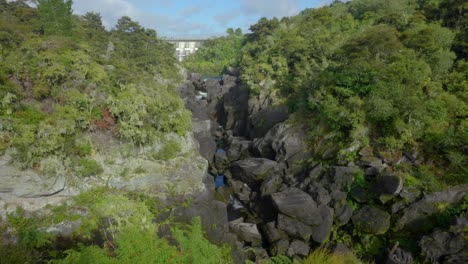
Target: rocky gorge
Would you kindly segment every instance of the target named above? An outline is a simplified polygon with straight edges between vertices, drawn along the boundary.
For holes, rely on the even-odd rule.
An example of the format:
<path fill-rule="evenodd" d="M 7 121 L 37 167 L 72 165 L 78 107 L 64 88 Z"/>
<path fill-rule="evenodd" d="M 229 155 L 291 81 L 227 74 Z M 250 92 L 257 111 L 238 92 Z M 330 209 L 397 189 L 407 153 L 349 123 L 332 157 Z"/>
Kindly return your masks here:
<path fill-rule="evenodd" d="M 334 148 L 323 149 L 320 142 L 311 142 L 304 125 L 288 114 L 288 108 L 271 92 L 254 94 L 240 80 L 238 73 L 232 71 L 220 80 L 202 80 L 199 74 L 189 73 L 186 81 L 179 88 L 180 95 L 191 112 L 195 138 L 199 143 L 200 154 L 209 161 L 208 190 L 214 191 L 203 199 L 195 201 L 189 209 L 180 211 L 179 217 L 188 219 L 199 214 L 211 240 L 229 244 L 233 249 L 232 255 L 236 262 L 242 263 L 247 259 L 259 263 L 270 256 L 286 255 L 292 258 L 302 259 L 319 247 L 326 247 L 335 252 L 357 251 L 366 260 L 379 263 L 407 264 L 416 262 L 433 263 L 467 263 L 468 246 L 466 232 L 468 221 L 462 214 L 466 209 L 468 185 L 459 185 L 436 193 L 425 193 L 411 185 L 408 179 L 392 170 L 397 166 L 413 166 L 421 161 L 417 153 L 379 152 L 369 147 L 360 147 L 359 156 L 353 161 L 339 158 L 334 161 L 340 154 Z"/>

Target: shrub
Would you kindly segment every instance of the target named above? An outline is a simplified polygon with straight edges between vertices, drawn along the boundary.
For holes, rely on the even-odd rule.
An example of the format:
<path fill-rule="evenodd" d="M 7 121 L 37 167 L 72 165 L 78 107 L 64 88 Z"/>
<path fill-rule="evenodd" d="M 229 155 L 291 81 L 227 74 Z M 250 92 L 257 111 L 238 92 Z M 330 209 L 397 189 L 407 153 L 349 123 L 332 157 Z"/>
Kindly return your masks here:
<path fill-rule="evenodd" d="M 364 263 L 358 259 L 355 255 L 351 253 L 343 254 L 335 254 L 323 249 L 318 248 L 320 249 L 318 249 L 314 251 L 305 259 L 304 264 L 359 264 Z"/>
<path fill-rule="evenodd" d="M 79 165 L 77 169 L 78 174 L 81 176 L 86 177 L 94 175 L 100 175 L 103 171 L 103 169 L 101 165 L 96 161 L 92 159 L 86 158 L 81 158 L 79 161 Z"/>

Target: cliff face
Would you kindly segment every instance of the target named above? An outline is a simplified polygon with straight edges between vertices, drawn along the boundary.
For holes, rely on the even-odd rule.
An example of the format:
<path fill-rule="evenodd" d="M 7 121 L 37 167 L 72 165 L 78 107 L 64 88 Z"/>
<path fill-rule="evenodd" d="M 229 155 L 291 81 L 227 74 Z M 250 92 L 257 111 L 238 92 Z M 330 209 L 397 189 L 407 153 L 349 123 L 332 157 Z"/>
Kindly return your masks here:
<path fill-rule="evenodd" d="M 462 260 L 466 239 L 460 239 L 461 233 L 432 233 L 434 229 L 447 228 L 456 219 L 459 226 L 466 222 L 467 185 L 456 186 L 443 191 L 427 194 L 411 182 L 411 176 L 398 173 L 397 167 L 415 166 L 421 162 L 416 153 L 384 152 L 368 147 L 355 146 L 350 152 L 359 152 L 354 161 L 349 161 L 344 157 L 346 153 L 337 153 L 335 148 L 324 149 L 326 136 L 319 142 L 313 142 L 308 133 L 309 128 L 300 122 L 300 118 L 291 116 L 275 94 L 263 93 L 253 96 L 237 77 L 226 75 L 219 81 L 212 80 L 201 82 L 198 74 L 189 74 L 188 81 L 178 89 L 188 108 L 192 111 L 195 124 L 207 124 L 198 126 L 196 136 L 202 145 L 203 153 L 210 163 L 209 170 L 215 183 L 215 199 L 227 204 L 227 218 L 229 229 L 247 251 L 237 251 L 237 257 L 246 257 L 256 262 L 268 256 L 286 255 L 290 257 L 303 258 L 320 246 L 341 249 L 348 247 L 359 252 L 363 257 L 391 263 L 412 263 L 414 259 Z M 442 235 L 456 246 L 457 250 L 436 249 L 432 238 Z M 320 130 L 320 123 L 315 129 Z"/>

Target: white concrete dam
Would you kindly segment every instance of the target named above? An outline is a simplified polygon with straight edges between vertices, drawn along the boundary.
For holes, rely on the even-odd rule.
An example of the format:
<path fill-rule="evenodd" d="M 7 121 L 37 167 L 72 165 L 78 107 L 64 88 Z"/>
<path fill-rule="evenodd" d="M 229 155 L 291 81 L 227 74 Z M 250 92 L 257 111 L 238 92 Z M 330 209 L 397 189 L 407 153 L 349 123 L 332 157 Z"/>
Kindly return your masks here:
<path fill-rule="evenodd" d="M 201 39 L 168 39 L 167 41 L 170 43 L 174 44 L 175 48 L 175 54 L 177 58 L 179 61 L 183 61 L 187 56 L 196 52 L 202 45 L 205 40 Z"/>

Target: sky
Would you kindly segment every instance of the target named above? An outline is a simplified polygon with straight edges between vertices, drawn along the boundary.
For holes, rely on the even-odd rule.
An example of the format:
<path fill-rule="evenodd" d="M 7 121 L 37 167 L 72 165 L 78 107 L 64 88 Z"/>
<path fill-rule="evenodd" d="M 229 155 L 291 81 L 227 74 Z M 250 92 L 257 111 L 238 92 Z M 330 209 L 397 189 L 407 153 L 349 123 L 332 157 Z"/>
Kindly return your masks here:
<path fill-rule="evenodd" d="M 249 26 L 256 23 L 262 17 L 270 18 L 275 17 L 293 16 L 304 9 L 322 6 L 333 1 L 330 0 L 241 0 L 233 1 L 211 0 L 195 0 L 189 1 L 179 0 L 73 0 L 73 10 L 75 14 L 84 14 L 90 11 L 99 12 L 107 29 L 111 29 L 119 17 L 128 16 L 145 27 L 155 29 L 160 36 L 171 38 L 180 38 L 184 37 L 201 38 L 224 35 L 227 28 L 241 28 L 244 32 L 248 31 Z"/>

